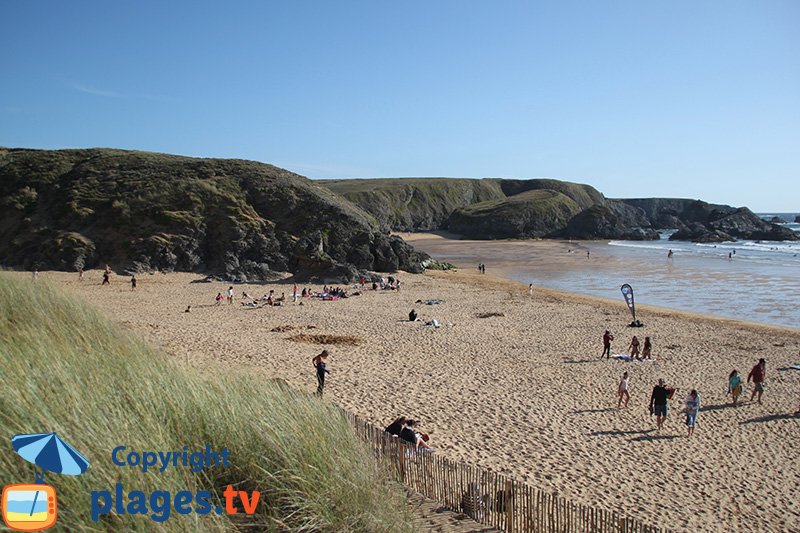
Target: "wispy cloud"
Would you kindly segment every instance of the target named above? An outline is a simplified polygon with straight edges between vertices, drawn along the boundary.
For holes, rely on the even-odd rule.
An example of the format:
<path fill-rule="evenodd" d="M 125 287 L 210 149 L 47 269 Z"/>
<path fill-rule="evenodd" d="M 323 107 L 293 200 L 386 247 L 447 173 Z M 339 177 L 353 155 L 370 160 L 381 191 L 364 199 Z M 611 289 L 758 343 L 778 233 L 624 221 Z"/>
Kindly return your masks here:
<path fill-rule="evenodd" d="M 91 95 L 109 98 L 139 99 L 158 100 L 167 100 L 170 98 L 160 95 L 129 93 L 124 93 L 102 89 L 96 87 L 73 81 L 69 83 L 71 88 L 80 92 Z"/>
<path fill-rule="evenodd" d="M 72 82 L 71 87 L 76 90 L 84 93 L 93 95 L 106 97 L 119 98 L 123 97 L 123 94 L 111 91 L 102 90 L 76 82 Z"/>

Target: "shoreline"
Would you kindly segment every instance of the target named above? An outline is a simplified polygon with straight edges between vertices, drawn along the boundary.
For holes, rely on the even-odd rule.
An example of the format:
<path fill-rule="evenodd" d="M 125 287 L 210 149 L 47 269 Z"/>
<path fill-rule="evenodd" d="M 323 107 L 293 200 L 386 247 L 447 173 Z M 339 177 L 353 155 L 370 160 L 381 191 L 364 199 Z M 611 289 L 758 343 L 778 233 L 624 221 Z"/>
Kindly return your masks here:
<path fill-rule="evenodd" d="M 762 286 L 763 280 L 770 279 L 768 273 L 759 273 L 744 286 L 741 281 L 752 275 L 753 266 L 735 267 L 728 261 L 701 263 L 709 260 L 683 255 L 674 262 L 650 253 L 646 257 L 630 258 L 628 248 L 611 249 L 607 246 L 610 241 L 569 241 L 561 239 L 539 239 L 531 240 L 513 239 L 486 241 L 460 240 L 458 235 L 442 232 L 428 233 L 398 234 L 411 244 L 436 259 L 453 264 L 462 272 L 471 272 L 478 262 L 486 262 L 488 275 L 519 283 L 527 289 L 527 282 L 532 282 L 537 290 L 552 290 L 610 303 L 623 301 L 618 289 L 622 282 L 632 283 L 637 291 L 637 319 L 641 312 L 679 313 L 740 324 L 758 325 L 781 330 L 799 331 L 793 318 L 797 314 L 789 295 L 796 287 L 800 288 L 800 277 L 789 278 L 783 291 L 777 281 Z M 733 302 L 745 303 L 743 307 L 737 307 Z M 750 299 L 748 294 L 758 294 L 757 298 Z M 591 250 L 591 263 L 586 254 Z M 662 303 L 643 303 L 656 300 Z"/>

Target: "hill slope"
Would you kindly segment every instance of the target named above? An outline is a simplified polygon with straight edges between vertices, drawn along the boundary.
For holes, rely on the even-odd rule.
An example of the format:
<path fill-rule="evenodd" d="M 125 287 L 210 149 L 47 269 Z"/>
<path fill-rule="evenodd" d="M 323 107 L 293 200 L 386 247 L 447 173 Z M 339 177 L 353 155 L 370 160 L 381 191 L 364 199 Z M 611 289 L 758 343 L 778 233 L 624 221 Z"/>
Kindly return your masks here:
<path fill-rule="evenodd" d="M 270 165 L 240 160 L 202 159 L 151 153 L 104 149 L 44 151 L 0 148 L 0 263 L 8 266 L 58 270 L 94 267 L 108 263 L 119 269 L 197 271 L 251 279 L 267 279 L 279 272 L 291 271 L 303 279 L 312 276 L 355 277 L 356 269 L 383 271 L 420 271 L 423 257 L 399 239 L 382 232 L 373 218 L 356 206 L 306 178 Z"/>

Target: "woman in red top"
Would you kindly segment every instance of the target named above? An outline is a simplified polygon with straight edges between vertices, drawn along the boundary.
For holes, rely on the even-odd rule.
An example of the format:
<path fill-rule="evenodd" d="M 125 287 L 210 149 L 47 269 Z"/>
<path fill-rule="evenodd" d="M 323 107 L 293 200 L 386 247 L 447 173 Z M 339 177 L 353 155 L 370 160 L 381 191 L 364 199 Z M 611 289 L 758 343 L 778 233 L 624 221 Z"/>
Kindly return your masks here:
<path fill-rule="evenodd" d="M 752 380 L 754 384 L 754 388 L 750 399 L 751 403 L 756 394 L 758 394 L 758 403 L 761 404 L 761 398 L 764 390 L 765 370 L 765 359 L 761 358 L 757 364 L 751 369 L 747 379 L 748 383 Z"/>

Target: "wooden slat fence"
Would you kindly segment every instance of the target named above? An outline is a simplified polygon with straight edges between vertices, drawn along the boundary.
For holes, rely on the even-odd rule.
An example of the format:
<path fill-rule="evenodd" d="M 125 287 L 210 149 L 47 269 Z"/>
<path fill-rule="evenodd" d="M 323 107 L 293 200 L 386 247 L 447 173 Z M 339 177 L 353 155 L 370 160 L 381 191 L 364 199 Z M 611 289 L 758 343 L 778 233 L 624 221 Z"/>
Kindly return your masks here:
<path fill-rule="evenodd" d="M 379 428 L 351 413 L 342 410 L 358 437 L 368 444 L 378 460 L 389 466 L 404 485 L 451 510 L 464 513 L 481 524 L 512 533 L 532 532 L 539 533 L 671 533 L 668 529 L 648 525 L 637 519 L 627 518 L 616 512 L 576 503 L 554 494 L 548 493 L 500 474 L 461 462 L 452 461 L 438 454 L 415 450 L 399 439 L 386 434 Z"/>

